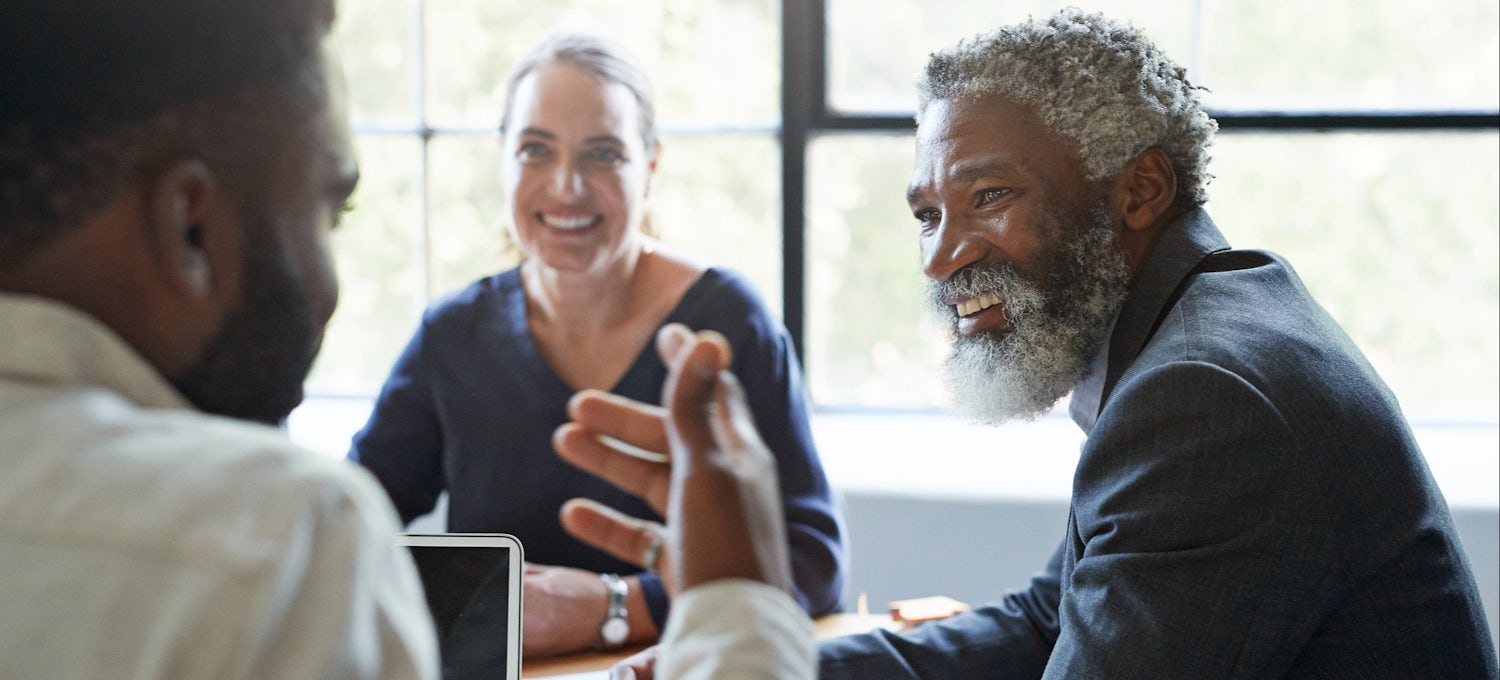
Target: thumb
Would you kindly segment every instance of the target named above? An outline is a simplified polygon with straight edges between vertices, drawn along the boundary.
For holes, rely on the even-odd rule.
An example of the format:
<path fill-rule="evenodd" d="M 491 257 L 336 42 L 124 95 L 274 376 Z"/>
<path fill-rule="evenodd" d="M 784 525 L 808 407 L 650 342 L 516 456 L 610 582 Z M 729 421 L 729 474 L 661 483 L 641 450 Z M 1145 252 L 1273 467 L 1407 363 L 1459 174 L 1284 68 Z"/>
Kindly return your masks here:
<path fill-rule="evenodd" d="M 701 337 L 689 342 L 678 354 L 679 362 L 669 376 L 664 396 L 664 403 L 670 415 L 667 428 L 669 436 L 681 446 L 682 451 L 674 450 L 673 455 L 686 454 L 683 464 L 696 462 L 716 448 L 713 430 L 718 372 L 725 362 L 726 349 L 723 342 Z"/>

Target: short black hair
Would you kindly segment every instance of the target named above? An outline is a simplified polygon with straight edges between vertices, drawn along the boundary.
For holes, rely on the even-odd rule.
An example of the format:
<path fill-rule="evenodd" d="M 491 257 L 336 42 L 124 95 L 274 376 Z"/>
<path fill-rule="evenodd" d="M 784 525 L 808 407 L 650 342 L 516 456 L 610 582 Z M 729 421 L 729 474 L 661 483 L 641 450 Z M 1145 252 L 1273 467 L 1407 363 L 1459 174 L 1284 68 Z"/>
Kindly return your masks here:
<path fill-rule="evenodd" d="M 181 147 L 207 117 L 233 112 L 239 97 L 255 86 L 283 83 L 322 90 L 320 46 L 333 21 L 333 0 L 3 0 L 0 4 L 0 262 L 14 260 L 92 215 L 169 150 Z"/>

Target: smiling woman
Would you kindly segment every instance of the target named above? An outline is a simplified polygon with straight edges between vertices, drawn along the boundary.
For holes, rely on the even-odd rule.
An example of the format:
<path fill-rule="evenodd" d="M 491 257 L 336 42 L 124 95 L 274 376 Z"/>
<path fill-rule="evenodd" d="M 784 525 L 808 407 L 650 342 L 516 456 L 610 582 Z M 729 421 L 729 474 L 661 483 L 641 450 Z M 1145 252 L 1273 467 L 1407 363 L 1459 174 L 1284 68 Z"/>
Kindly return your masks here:
<path fill-rule="evenodd" d="M 811 615 L 837 607 L 843 580 L 842 521 L 812 442 L 796 354 L 786 333 L 741 274 L 702 263 L 644 233 L 646 206 L 659 153 L 652 97 L 643 73 L 613 44 L 592 36 L 562 35 L 546 40 L 517 62 L 506 87 L 499 168 L 511 238 L 522 260 L 518 266 L 479 280 L 433 304 L 388 378 L 365 428 L 355 436 L 349 457 L 375 473 L 406 522 L 431 511 L 440 493 L 448 494 L 447 529 L 458 532 L 504 532 L 519 536 L 532 563 L 526 570 L 524 650 L 534 656 L 653 640 L 669 606 L 659 577 L 576 541 L 562 530 L 558 516 L 563 501 L 580 496 L 599 500 L 638 517 L 661 521 L 648 505 L 555 458 L 551 441 L 573 393 L 591 387 L 653 404 L 660 399 L 666 371 L 650 340 L 669 321 L 722 333 L 736 350 L 730 369 L 743 381 L 759 426 L 776 452 L 798 597 Z"/>

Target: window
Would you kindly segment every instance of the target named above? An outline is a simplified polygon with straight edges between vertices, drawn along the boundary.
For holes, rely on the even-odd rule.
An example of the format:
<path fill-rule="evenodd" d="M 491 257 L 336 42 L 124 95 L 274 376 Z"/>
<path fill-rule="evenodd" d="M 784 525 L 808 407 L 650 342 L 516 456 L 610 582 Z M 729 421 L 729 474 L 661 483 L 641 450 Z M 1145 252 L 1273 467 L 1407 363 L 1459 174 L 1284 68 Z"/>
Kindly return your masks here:
<path fill-rule="evenodd" d="M 494 0 L 364 0 L 343 3 L 339 29 L 364 177 L 348 227 L 336 236 L 344 295 L 309 387 L 314 394 L 372 396 L 426 305 L 442 293 L 509 266 L 500 224 L 496 96 L 514 59 L 552 29 L 600 30 L 627 44 L 644 63 L 656 85 L 665 149 L 653 195 L 653 221 L 669 242 L 749 274 L 773 308 L 782 311 L 802 354 L 814 403 L 821 409 L 930 409 L 944 401 L 936 367 L 946 348 L 923 308 L 915 238 L 902 196 L 912 160 L 912 82 L 928 53 L 984 28 L 1073 4 L 1134 20 L 1209 89 L 1208 104 L 1220 122 L 1208 207 L 1234 244 L 1280 251 L 1376 364 L 1415 419 L 1494 423 L 1500 415 L 1500 293 L 1500 11 L 1490 0 L 1450 0 L 1440 12 L 1420 3 L 1370 3 L 1353 0 L 1268 5 L 1248 0 L 1069 2 L 966 0 L 890 0 L 875 11 L 859 0 L 662 0 L 628 3 L 587 0 L 545 4 Z"/>
<path fill-rule="evenodd" d="M 944 402 L 938 367 L 945 350 L 941 334 L 923 310 L 915 237 L 902 195 L 912 162 L 913 82 L 928 53 L 993 25 L 1046 14 L 1067 3 L 1134 21 L 1210 91 L 1205 101 L 1222 126 L 1214 150 L 1208 209 L 1235 246 L 1278 251 L 1291 261 L 1314 294 L 1366 352 L 1415 420 L 1494 423 L 1500 413 L 1500 281 L 1500 144 L 1496 112 L 1500 99 L 1500 11 L 1488 0 L 1457 0 L 1438 12 L 1418 3 L 1361 3 L 1354 0 L 1274 5 L 1246 0 L 1083 2 L 885 2 L 876 13 L 857 0 L 826 0 L 826 23 L 806 32 L 814 43 L 803 52 L 827 78 L 809 78 L 806 129 L 804 338 L 809 384 L 817 404 L 865 409 L 928 409 Z M 820 10 L 808 8 L 803 20 L 817 24 Z"/>
<path fill-rule="evenodd" d="M 341 301 L 308 385 L 311 395 L 373 397 L 426 306 L 441 295 L 515 264 L 505 245 L 497 128 L 505 81 L 515 60 L 551 32 L 572 29 L 605 34 L 625 44 L 653 78 L 664 150 L 652 191 L 651 219 L 663 238 L 689 251 L 747 274 L 775 310 L 781 301 L 780 192 L 776 135 L 780 55 L 778 41 L 779 8 L 773 0 L 749 0 L 538 3 L 494 0 L 363 0 L 341 3 L 336 36 L 350 90 L 351 114 L 363 175 L 346 228 L 336 231 L 335 247 L 342 284 Z"/>

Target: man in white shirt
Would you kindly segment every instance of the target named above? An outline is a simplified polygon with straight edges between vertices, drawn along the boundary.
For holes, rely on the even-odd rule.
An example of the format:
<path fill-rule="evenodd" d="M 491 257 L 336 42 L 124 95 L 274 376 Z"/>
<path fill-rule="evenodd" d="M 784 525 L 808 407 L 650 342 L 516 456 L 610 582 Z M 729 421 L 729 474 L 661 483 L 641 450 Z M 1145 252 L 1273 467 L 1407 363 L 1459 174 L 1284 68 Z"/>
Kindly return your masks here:
<path fill-rule="evenodd" d="M 6 0 L 0 14 L 0 470 L 0 678 L 431 678 L 437 675 L 436 643 L 414 566 L 395 539 L 400 527 L 379 486 L 354 467 L 300 450 L 270 426 L 299 404 L 305 376 L 338 296 L 327 239 L 357 180 L 336 71 L 324 45 L 333 17 L 332 0 L 117 0 Z"/>

